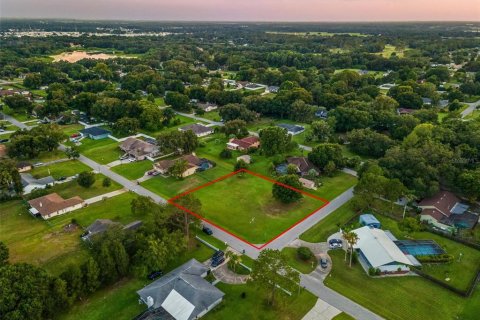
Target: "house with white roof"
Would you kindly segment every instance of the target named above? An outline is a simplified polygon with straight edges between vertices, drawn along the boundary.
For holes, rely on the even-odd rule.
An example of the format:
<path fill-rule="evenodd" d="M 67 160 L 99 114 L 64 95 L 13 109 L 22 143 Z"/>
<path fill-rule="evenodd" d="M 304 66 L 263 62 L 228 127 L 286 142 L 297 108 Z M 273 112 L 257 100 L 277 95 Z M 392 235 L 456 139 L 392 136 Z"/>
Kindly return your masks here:
<path fill-rule="evenodd" d="M 394 273 L 406 273 L 410 271 L 410 266 L 416 266 L 421 264 L 412 256 L 404 254 L 394 242 L 395 238 L 385 231 L 380 229 L 372 228 L 368 226 L 365 226 L 360 228 L 353 230 L 357 235 L 359 239 L 353 247 L 358 254 L 358 258 L 365 271 L 368 272 L 369 268 L 379 269 L 381 273 L 385 274 Z"/>

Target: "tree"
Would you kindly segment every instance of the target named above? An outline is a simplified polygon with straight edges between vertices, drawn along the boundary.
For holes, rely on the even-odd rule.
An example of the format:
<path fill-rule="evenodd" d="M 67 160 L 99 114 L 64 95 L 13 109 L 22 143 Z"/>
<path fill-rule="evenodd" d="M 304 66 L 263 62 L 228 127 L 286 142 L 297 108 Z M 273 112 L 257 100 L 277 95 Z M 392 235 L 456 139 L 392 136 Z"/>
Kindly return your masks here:
<path fill-rule="evenodd" d="M 135 134 L 138 130 L 140 126 L 140 123 L 138 119 L 127 117 L 123 117 L 116 121 L 112 127 L 113 131 L 121 135 L 128 135 Z"/>
<path fill-rule="evenodd" d="M 358 235 L 355 232 L 351 231 L 346 232 L 343 236 L 345 240 L 348 244 L 350 252 L 350 260 L 349 264 L 350 268 L 352 266 L 353 250 L 353 246 L 357 243 L 359 239 Z"/>
<path fill-rule="evenodd" d="M 312 149 L 312 151 L 308 154 L 308 158 L 313 164 L 322 169 L 323 171 L 326 167 L 329 162 L 333 162 L 336 168 L 342 168 L 344 163 L 344 158 L 342 152 L 341 146 L 339 144 L 329 143 L 322 143 Z"/>
<path fill-rule="evenodd" d="M 37 73 L 30 73 L 25 76 L 23 83 L 26 88 L 33 89 L 37 89 L 42 83 L 41 75 Z"/>
<path fill-rule="evenodd" d="M 90 257 L 82 266 L 83 281 L 84 289 L 85 294 L 92 294 L 97 290 L 100 285 L 100 279 L 99 281 L 100 271 L 98 265 L 93 258 Z"/>
<path fill-rule="evenodd" d="M 480 198 L 480 167 L 475 170 L 469 170 L 464 172 L 459 176 L 458 181 L 458 187 L 462 190 L 463 194 L 469 198 L 470 200 L 475 201 Z"/>
<path fill-rule="evenodd" d="M 73 264 L 68 266 L 66 270 L 60 275 L 60 278 L 65 281 L 66 285 L 67 294 L 70 300 L 70 303 L 72 303 L 78 299 L 81 298 L 84 291 L 83 277 L 81 269 L 78 265 Z"/>
<path fill-rule="evenodd" d="M 226 252 L 226 257 L 228 260 L 228 265 L 235 273 L 236 271 L 236 269 L 241 262 L 241 256 L 235 253 L 234 251 L 230 250 Z"/>
<path fill-rule="evenodd" d="M 302 189 L 302 186 L 297 175 L 286 175 L 280 177 L 277 181 L 281 184 L 275 183 L 272 188 L 272 193 L 274 198 L 284 203 L 291 203 L 299 200 L 304 196 L 299 192 L 283 185 L 286 185 L 292 187 L 298 190 Z"/>
<path fill-rule="evenodd" d="M 222 126 L 222 131 L 225 133 L 226 137 L 230 137 L 232 135 L 236 136 L 238 138 L 242 138 L 248 136 L 249 133 L 247 127 L 247 123 L 243 120 L 230 120 L 232 121 L 227 121 L 223 127 Z"/>
<path fill-rule="evenodd" d="M 175 228 L 180 229 L 183 233 L 186 239 L 188 240 L 190 236 L 190 225 L 198 223 L 198 219 L 197 219 L 192 215 L 184 210 L 174 207 L 171 214 L 169 218 L 169 223 Z M 202 206 L 201 201 L 192 194 L 188 194 L 178 199 L 177 204 L 191 212 L 196 212 L 194 213 L 200 214 Z"/>
<path fill-rule="evenodd" d="M 21 111 L 25 111 L 29 113 L 31 113 L 33 109 L 33 103 L 26 97 L 20 94 L 16 94 L 8 96 L 7 96 L 3 98 L 3 100 L 8 107 L 17 112 Z"/>
<path fill-rule="evenodd" d="M 108 188 L 106 187 L 110 187 L 112 183 L 111 179 L 109 177 L 105 177 L 102 182 L 102 186 Z"/>
<path fill-rule="evenodd" d="M 254 263 L 250 277 L 251 282 L 260 289 L 267 289 L 269 291 L 269 305 L 275 305 L 275 294 L 278 287 L 288 291 L 293 291 L 297 287 L 300 280 L 300 276 L 299 273 L 292 269 L 288 263 L 286 258 L 279 250 L 267 249 L 262 251 L 257 259 Z"/>
<path fill-rule="evenodd" d="M 234 166 L 234 170 L 235 172 L 243 169 L 248 169 L 248 164 L 242 159 L 241 159 L 237 161 Z"/>
<path fill-rule="evenodd" d="M 0 286 L 1 290 L 0 301 L 0 315 L 2 319 L 28 319 L 32 320 L 51 319 L 59 310 L 64 309 L 68 305 L 67 301 L 65 281 L 51 276 L 43 269 L 23 263 L 17 264 L 7 264 L 0 268 Z"/>
<path fill-rule="evenodd" d="M 165 154 L 175 152 L 187 154 L 193 152 L 197 148 L 199 144 L 197 136 L 190 130 L 186 131 L 178 131 L 174 131 L 166 132 L 160 134 L 157 138 L 158 145 L 161 152 Z"/>
<path fill-rule="evenodd" d="M 231 159 L 233 156 L 232 151 L 230 149 L 226 148 L 221 151 L 219 156 L 224 159 Z"/>
<path fill-rule="evenodd" d="M 224 121 L 242 120 L 246 122 L 252 122 L 258 118 L 258 114 L 248 109 L 242 104 L 228 104 L 222 107 L 221 107 L 219 111 L 219 115 L 221 116 Z"/>
<path fill-rule="evenodd" d="M 168 173 L 172 176 L 178 178 L 182 178 L 184 173 L 187 169 L 188 167 L 188 163 L 186 160 L 182 159 L 178 160 L 176 160 L 173 164 L 168 170 Z"/>
<path fill-rule="evenodd" d="M 80 153 L 77 147 L 75 146 L 71 146 L 73 147 L 68 147 L 65 151 L 65 153 L 69 159 L 78 159 L 80 155 Z"/>
<path fill-rule="evenodd" d="M 9 258 L 9 250 L 5 243 L 1 241 L 0 242 L 0 268 L 8 264 Z"/>
<path fill-rule="evenodd" d="M 261 149 L 264 154 L 268 156 L 285 153 L 290 148 L 291 142 L 291 135 L 289 135 L 285 129 L 278 127 L 268 127 L 261 130 L 259 134 L 261 145 Z"/>
<path fill-rule="evenodd" d="M 14 161 L 7 159 L 3 159 L 0 162 L 0 199 L 2 194 L 8 195 L 12 191 L 18 194 L 23 191 L 23 187 L 20 174 L 17 169 Z"/>
<path fill-rule="evenodd" d="M 175 110 L 188 112 L 192 109 L 189 103 L 190 100 L 188 96 L 178 92 L 170 91 L 166 94 L 165 99 L 165 101 L 167 105 L 169 105 Z"/>
<path fill-rule="evenodd" d="M 81 186 L 85 188 L 90 188 L 95 182 L 95 174 L 92 172 L 84 171 L 79 174 L 77 178 L 77 183 Z"/>
<path fill-rule="evenodd" d="M 328 122 L 323 120 L 318 120 L 320 121 L 316 121 L 312 122 L 310 132 L 307 138 L 309 141 L 313 141 L 324 142 L 328 141 L 333 132 L 332 128 Z"/>
<path fill-rule="evenodd" d="M 297 248 L 297 255 L 300 259 L 304 261 L 308 261 L 313 258 L 314 258 L 314 255 L 311 250 L 307 247 L 302 246 Z"/>
<path fill-rule="evenodd" d="M 383 134 L 378 133 L 368 128 L 366 129 L 355 129 L 347 134 L 347 140 L 350 142 L 348 146 L 351 150 L 360 155 L 376 157 L 377 158 L 383 156 L 388 149 L 393 146 L 394 142 L 387 136 Z"/>

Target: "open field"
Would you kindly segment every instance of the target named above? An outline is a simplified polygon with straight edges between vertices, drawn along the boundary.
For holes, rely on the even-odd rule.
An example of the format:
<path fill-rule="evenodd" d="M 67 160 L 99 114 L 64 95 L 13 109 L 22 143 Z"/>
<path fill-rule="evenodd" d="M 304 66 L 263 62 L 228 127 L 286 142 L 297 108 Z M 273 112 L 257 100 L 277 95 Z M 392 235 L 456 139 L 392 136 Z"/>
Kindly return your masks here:
<path fill-rule="evenodd" d="M 84 171 L 91 171 L 91 168 L 77 160 L 69 160 L 62 162 L 54 163 L 46 166 L 42 166 L 33 168 L 30 172 L 35 178 L 42 178 L 50 175 L 54 178 L 57 179 L 61 177 L 69 177 Z"/>
<path fill-rule="evenodd" d="M 161 128 L 161 129 L 156 131 L 152 131 L 141 129 L 140 128 L 139 132 L 146 134 L 155 138 L 160 134 L 164 132 L 170 132 L 168 131 L 178 130 L 178 128 L 186 125 L 192 123 L 201 123 L 201 121 L 197 121 L 194 119 L 180 115 L 177 114 L 174 119 L 179 119 L 180 123 Z"/>
<path fill-rule="evenodd" d="M 386 44 L 383 50 L 384 51 L 382 51 L 376 54 L 382 55 L 385 58 L 389 58 L 391 57 L 393 53 L 395 53 L 397 57 L 402 58 L 404 57 L 406 51 L 410 50 L 408 49 L 401 48 L 388 44 Z"/>
<path fill-rule="evenodd" d="M 141 161 L 137 161 L 130 163 L 122 164 L 111 168 L 112 171 L 117 173 L 121 175 L 130 180 L 138 179 L 144 176 L 145 172 L 151 170 L 153 166 L 152 162 L 148 160 Z"/>
<path fill-rule="evenodd" d="M 53 62 L 65 61 L 70 63 L 74 63 L 80 60 L 85 59 L 104 60 L 116 58 L 121 57 L 114 54 L 109 54 L 98 52 L 76 51 L 71 52 L 64 52 L 50 57 L 53 58 Z M 126 58 L 127 56 L 122 55 L 121 58 Z"/>
<path fill-rule="evenodd" d="M 306 290 L 301 290 L 299 296 L 296 292 L 290 297 L 280 292 L 277 293 L 277 303 L 275 307 L 270 307 L 265 300 L 265 293 L 257 288 L 250 284 L 242 285 L 229 285 L 220 283 L 216 286 L 225 293 L 224 301 L 217 307 L 205 315 L 204 319 L 209 320 L 221 320 L 225 319 L 234 320 L 254 319 L 271 320 L 299 320 L 315 305 L 317 298 Z M 243 291 L 246 294 L 245 298 L 240 297 Z"/>
<path fill-rule="evenodd" d="M 84 128 L 84 126 L 80 124 L 70 124 L 68 125 L 62 125 L 61 128 L 64 133 L 68 136 L 70 136 L 73 134 L 77 133 Z"/>
<path fill-rule="evenodd" d="M 120 185 L 114 181 L 111 181 L 111 185 L 108 187 L 104 187 L 102 184 L 105 176 L 101 174 L 96 174 L 95 177 L 96 179 L 94 184 L 89 188 L 85 188 L 79 185 L 76 180 L 74 180 L 59 184 L 56 184 L 49 189 L 52 192 L 56 192 L 64 198 L 68 198 L 76 196 L 80 196 L 84 200 L 89 198 L 110 192 L 116 190 L 121 189 L 121 185 Z"/>
<path fill-rule="evenodd" d="M 414 320 L 433 319 L 441 320 L 460 319 L 476 319 L 474 308 L 480 308 L 480 290 L 476 292 L 471 298 L 465 299 L 425 279 L 418 277 L 398 277 L 372 278 L 367 275 L 358 263 L 351 268 L 345 264 L 343 251 L 329 251 L 333 264 L 333 270 L 324 282 L 327 286 L 387 319 L 394 320 L 405 320 L 410 319 Z M 371 303 L 377 301 L 381 296 L 381 303 Z"/>
<path fill-rule="evenodd" d="M 316 31 L 308 32 L 284 32 L 266 31 L 267 34 L 282 34 L 286 35 L 303 36 L 317 36 L 328 37 L 332 37 L 336 35 L 346 35 L 354 37 L 367 37 L 371 35 L 354 32 L 344 33 L 321 32 L 314 32 Z"/>
<path fill-rule="evenodd" d="M 305 195 L 300 201 L 289 204 L 284 204 L 274 199 L 272 195 L 272 189 L 273 183 L 250 174 L 238 174 L 226 178 L 191 193 L 202 202 L 201 212 L 196 213 L 249 242 L 255 244 L 265 243 L 281 233 L 300 220 L 322 206 L 324 202 Z M 182 199 L 173 200 L 177 203 Z"/>
<path fill-rule="evenodd" d="M 305 261 L 300 259 L 297 254 L 297 248 L 294 248 L 286 247 L 282 249 L 282 253 L 287 257 L 287 260 L 290 266 L 302 273 L 307 274 L 311 273 L 317 267 L 318 263 L 317 259 L 315 257 L 309 260 L 310 261 Z"/>
<path fill-rule="evenodd" d="M 113 140 L 108 138 L 99 140 L 94 140 L 86 138 L 81 141 L 81 145 L 77 147 L 79 148 L 80 153 L 93 160 L 101 164 L 106 164 L 119 159 L 119 158 L 123 153 L 119 148 L 117 142 Z"/>
<path fill-rule="evenodd" d="M 56 150 L 49 152 L 43 152 L 41 153 L 36 157 L 32 159 L 27 160 L 33 164 L 34 164 L 38 162 L 47 162 L 60 159 L 65 159 L 67 158 L 66 154 L 62 151 L 61 151 L 57 149 Z"/>

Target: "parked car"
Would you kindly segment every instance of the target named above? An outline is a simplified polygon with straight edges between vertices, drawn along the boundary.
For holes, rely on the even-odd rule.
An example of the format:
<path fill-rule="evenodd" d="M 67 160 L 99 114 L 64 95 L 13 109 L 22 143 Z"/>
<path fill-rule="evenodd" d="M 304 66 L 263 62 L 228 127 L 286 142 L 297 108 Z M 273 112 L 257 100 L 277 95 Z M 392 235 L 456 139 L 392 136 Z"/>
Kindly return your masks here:
<path fill-rule="evenodd" d="M 216 267 L 222 264 L 225 260 L 226 259 L 223 256 L 216 259 L 212 259 L 211 265 L 212 267 Z"/>
<path fill-rule="evenodd" d="M 134 162 L 137 160 L 134 158 L 128 158 L 128 161 L 130 162 Z"/>
<path fill-rule="evenodd" d="M 328 260 L 325 258 L 321 258 L 320 261 L 320 266 L 325 269 L 326 267 L 327 269 L 328 264 Z"/>
<path fill-rule="evenodd" d="M 38 162 L 34 164 L 34 167 L 36 167 L 44 165 L 44 163 L 42 162 Z"/>
<path fill-rule="evenodd" d="M 224 257 L 224 252 L 221 250 L 219 250 L 215 252 L 212 256 L 212 260 L 218 259 Z"/>
<path fill-rule="evenodd" d="M 158 171 L 155 171 L 151 174 L 154 176 L 156 176 L 160 174 Z"/>
<path fill-rule="evenodd" d="M 148 279 L 153 280 L 163 275 L 163 272 L 160 270 L 156 271 L 155 271 L 151 273 L 147 276 Z"/>
<path fill-rule="evenodd" d="M 61 181 L 65 181 L 66 179 L 66 177 L 64 176 L 61 177 L 56 180 Z"/>
<path fill-rule="evenodd" d="M 342 240 L 338 239 L 333 239 L 329 240 L 329 248 L 331 249 L 342 248 L 343 244 Z"/>
<path fill-rule="evenodd" d="M 9 141 L 9 139 L 0 139 L 0 143 L 5 143 Z"/>
<path fill-rule="evenodd" d="M 209 227 L 205 226 L 203 226 L 202 229 L 203 232 L 208 235 L 212 235 L 213 233 L 213 232 Z"/>

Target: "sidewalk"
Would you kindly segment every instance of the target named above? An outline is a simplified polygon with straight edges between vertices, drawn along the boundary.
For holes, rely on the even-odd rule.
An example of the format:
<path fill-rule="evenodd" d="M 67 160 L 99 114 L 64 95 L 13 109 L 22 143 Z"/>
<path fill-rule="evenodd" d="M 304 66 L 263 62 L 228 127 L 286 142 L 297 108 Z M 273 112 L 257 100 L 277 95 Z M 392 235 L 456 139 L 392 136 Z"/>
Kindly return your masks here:
<path fill-rule="evenodd" d="M 303 320 L 328 320 L 332 319 L 336 316 L 342 312 L 321 299 L 318 299 L 315 305 L 302 319 Z"/>
<path fill-rule="evenodd" d="M 85 200 L 85 203 L 89 204 L 89 205 L 103 200 L 104 199 L 113 197 L 124 193 L 128 191 L 127 190 L 123 188 L 122 189 L 113 191 L 108 193 L 93 197 Z"/>

